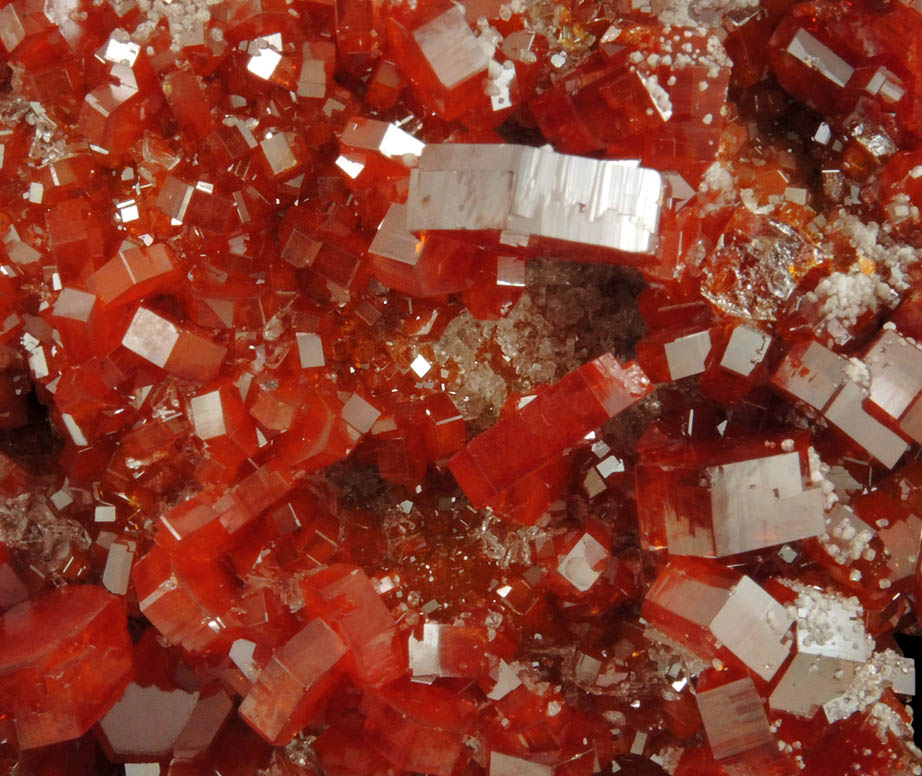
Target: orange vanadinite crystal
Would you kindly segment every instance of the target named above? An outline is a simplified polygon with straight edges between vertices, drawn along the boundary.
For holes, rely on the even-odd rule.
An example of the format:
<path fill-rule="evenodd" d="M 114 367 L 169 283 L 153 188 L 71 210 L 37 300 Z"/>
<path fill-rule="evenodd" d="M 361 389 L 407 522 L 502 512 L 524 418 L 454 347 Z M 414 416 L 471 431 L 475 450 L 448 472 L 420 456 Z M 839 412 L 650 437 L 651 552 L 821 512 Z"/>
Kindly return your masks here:
<path fill-rule="evenodd" d="M 5 613 L 0 623 L 0 692 L 4 708 L 13 714 L 19 745 L 28 750 L 79 737 L 113 705 L 129 682 L 133 669 L 124 602 L 99 587 L 72 585 L 46 594 L 32 601 L 23 602 Z"/>
<path fill-rule="evenodd" d="M 922 153 L 922 4 L 914 0 L 541 1 L 353 0 L 0 0 L 0 773 L 118 776 L 591 776 L 601 772 L 693 776 L 912 774 L 922 767 L 905 704 L 914 687 L 914 663 L 897 652 L 901 633 L 919 633 L 922 530 Z"/>

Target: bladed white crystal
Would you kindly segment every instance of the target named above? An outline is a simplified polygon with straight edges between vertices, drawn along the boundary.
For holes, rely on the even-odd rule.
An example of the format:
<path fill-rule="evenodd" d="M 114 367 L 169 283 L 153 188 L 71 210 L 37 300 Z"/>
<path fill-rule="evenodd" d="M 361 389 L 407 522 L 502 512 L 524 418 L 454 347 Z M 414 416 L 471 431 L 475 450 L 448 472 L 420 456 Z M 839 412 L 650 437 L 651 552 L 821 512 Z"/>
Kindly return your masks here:
<path fill-rule="evenodd" d="M 633 253 L 651 253 L 654 249 L 664 191 L 663 177 L 657 171 L 640 167 L 634 162 L 596 159 L 560 154 L 547 147 L 536 148 L 517 145 L 455 144 L 428 144 L 421 154 L 418 168 L 412 170 L 407 207 L 407 227 L 412 231 L 435 229 L 456 230 L 477 230 L 494 229 L 516 234 L 555 239 Z"/>

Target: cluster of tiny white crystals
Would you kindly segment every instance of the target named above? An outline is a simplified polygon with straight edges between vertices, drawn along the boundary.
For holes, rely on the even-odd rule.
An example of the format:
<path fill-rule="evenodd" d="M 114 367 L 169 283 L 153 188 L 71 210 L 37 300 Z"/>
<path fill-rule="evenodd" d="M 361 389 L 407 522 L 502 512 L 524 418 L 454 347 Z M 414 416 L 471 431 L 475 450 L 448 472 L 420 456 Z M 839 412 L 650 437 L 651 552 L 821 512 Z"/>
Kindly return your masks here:
<path fill-rule="evenodd" d="M 650 643 L 648 654 L 650 658 L 657 666 L 657 674 L 675 679 L 682 677 L 692 677 L 696 676 L 711 666 L 710 662 L 704 660 L 688 649 L 659 631 L 652 627 L 647 627 L 643 635 Z"/>
<path fill-rule="evenodd" d="M 856 712 L 861 712 L 866 710 L 880 699 L 885 689 L 892 686 L 900 673 L 909 670 L 907 666 L 908 661 L 893 650 L 888 649 L 873 654 L 871 659 L 855 668 L 853 679 L 846 690 L 841 695 L 824 705 L 826 716 L 830 723 L 847 718 Z"/>
<path fill-rule="evenodd" d="M 167 19 L 172 37 L 171 50 L 177 52 L 186 45 L 190 39 L 200 38 L 211 19 L 211 7 L 221 4 L 222 0 L 138 0 L 138 8 L 144 16 L 144 20 L 139 23 L 130 36 L 136 43 L 146 43 L 163 20 Z"/>
<path fill-rule="evenodd" d="M 846 273 L 837 271 L 823 278 L 817 285 L 815 291 L 807 294 L 807 300 L 820 302 L 819 311 L 822 325 L 836 344 L 843 345 L 850 341 L 852 335 L 850 330 L 865 313 L 878 311 L 882 302 L 892 307 L 898 301 L 898 297 L 894 291 L 876 275 L 868 275 L 856 264 Z"/>
<path fill-rule="evenodd" d="M 858 655 L 872 653 L 874 646 L 874 641 L 864 628 L 863 621 L 864 610 L 856 597 L 846 598 L 840 594 L 826 591 L 791 580 L 784 580 L 785 584 L 799 594 L 796 603 L 788 608 L 792 617 L 796 617 L 797 637 L 802 649 L 807 648 L 820 654 L 827 650 Z"/>
<path fill-rule="evenodd" d="M 909 266 L 920 261 L 920 251 L 909 245 L 897 242 L 887 235 L 876 222 L 864 222 L 854 215 L 841 211 L 838 217 L 825 230 L 827 235 L 839 234 L 846 237 L 855 250 L 858 260 L 847 272 L 833 272 L 819 282 L 815 290 L 805 295 L 807 301 L 820 304 L 821 326 L 839 346 L 847 343 L 853 338 L 849 329 L 865 314 L 882 308 L 892 309 L 899 302 L 901 293 L 908 289 L 910 282 L 907 273 Z M 834 251 L 834 246 L 828 245 L 828 251 Z"/>
<path fill-rule="evenodd" d="M 715 192 L 720 194 L 722 200 L 727 200 L 732 201 L 736 193 L 734 179 L 729 169 L 721 162 L 715 161 L 708 167 L 703 176 L 699 189 L 703 192 Z"/>
<path fill-rule="evenodd" d="M 838 563 L 842 565 L 847 565 L 861 558 L 872 560 L 876 553 L 868 546 L 875 535 L 873 530 L 853 515 L 847 507 L 843 507 L 844 511 L 836 510 L 826 517 L 827 532 L 820 537 L 820 542 L 828 554 Z"/>
<path fill-rule="evenodd" d="M 669 24 L 677 26 L 693 26 L 702 23 L 714 26 L 719 25 L 723 17 L 758 7 L 759 0 L 652 0 L 651 5 L 654 12 L 664 24 Z"/>
<path fill-rule="evenodd" d="M 852 357 L 844 367 L 844 373 L 847 378 L 861 387 L 866 395 L 870 385 L 870 373 L 865 363 L 860 359 Z"/>

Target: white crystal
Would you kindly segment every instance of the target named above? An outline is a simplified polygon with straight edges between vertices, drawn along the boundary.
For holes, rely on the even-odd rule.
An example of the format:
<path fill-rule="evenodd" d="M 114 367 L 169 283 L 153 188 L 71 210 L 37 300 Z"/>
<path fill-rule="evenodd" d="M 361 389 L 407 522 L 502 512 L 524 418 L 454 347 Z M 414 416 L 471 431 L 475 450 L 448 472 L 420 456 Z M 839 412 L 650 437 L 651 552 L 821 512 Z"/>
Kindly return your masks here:
<path fill-rule="evenodd" d="M 122 340 L 122 345 L 128 349 L 159 367 L 164 368 L 179 338 L 179 331 L 175 325 L 151 311 L 142 307 L 137 310 Z"/>
<path fill-rule="evenodd" d="M 749 376 L 755 368 L 762 362 L 771 343 L 772 337 L 763 332 L 741 324 L 734 329 L 720 363 L 721 366 L 729 371 L 745 376 Z"/>
<path fill-rule="evenodd" d="M 528 761 L 520 758 L 494 751 L 490 751 L 490 759 L 489 776 L 553 776 L 554 772 L 553 766 Z"/>
<path fill-rule="evenodd" d="M 548 147 L 537 148 L 515 145 L 459 144 L 428 144 L 421 155 L 418 168 L 412 170 L 405 225 L 412 231 L 435 229 L 460 230 L 495 229 L 521 235 L 531 235 L 637 253 L 653 252 L 665 186 L 661 174 L 644 168 L 632 162 L 602 160 L 559 154 Z"/>
<path fill-rule="evenodd" d="M 106 563 L 103 573 L 102 581 L 105 588 L 116 595 L 123 595 L 127 593 L 134 553 L 134 548 L 126 543 L 116 541 L 110 545 Z"/>
<path fill-rule="evenodd" d="M 711 348 L 710 332 L 705 330 L 681 337 L 665 344 L 664 348 L 668 369 L 672 380 L 676 380 L 702 373 L 705 368 L 705 362 Z"/>
<path fill-rule="evenodd" d="M 854 70 L 848 63 L 829 48 L 818 40 L 805 29 L 800 28 L 787 46 L 787 52 L 807 66 L 816 71 L 839 87 L 845 87 L 853 74 Z"/>
<path fill-rule="evenodd" d="M 323 366 L 325 362 L 323 351 L 322 339 L 319 334 L 313 333 L 302 333 L 298 332 L 296 336 L 300 362 L 302 368 L 310 368 Z"/>
<path fill-rule="evenodd" d="M 468 24 L 462 11 L 455 5 L 451 8 L 415 30 L 413 36 L 421 52 L 428 62 L 436 76 L 446 89 L 451 89 L 488 68 L 489 57 Z"/>
<path fill-rule="evenodd" d="M 604 570 L 603 561 L 607 560 L 609 551 L 589 533 L 584 533 L 566 556 L 559 562 L 558 572 L 580 592 L 585 592 L 593 586 Z"/>
<path fill-rule="evenodd" d="M 216 390 L 211 392 L 193 397 L 190 401 L 190 406 L 195 434 L 201 439 L 206 440 L 226 435 L 226 427 L 220 393 Z"/>
<path fill-rule="evenodd" d="M 346 403 L 342 411 L 342 416 L 345 421 L 360 433 L 367 433 L 381 414 L 379 410 L 357 394 L 353 394 Z"/>
<path fill-rule="evenodd" d="M 722 465 L 708 470 L 711 484 L 711 504 L 715 554 L 719 557 L 730 555 L 818 535 L 824 531 L 823 494 L 820 488 L 803 489 L 799 454 L 795 451 L 777 455 Z"/>

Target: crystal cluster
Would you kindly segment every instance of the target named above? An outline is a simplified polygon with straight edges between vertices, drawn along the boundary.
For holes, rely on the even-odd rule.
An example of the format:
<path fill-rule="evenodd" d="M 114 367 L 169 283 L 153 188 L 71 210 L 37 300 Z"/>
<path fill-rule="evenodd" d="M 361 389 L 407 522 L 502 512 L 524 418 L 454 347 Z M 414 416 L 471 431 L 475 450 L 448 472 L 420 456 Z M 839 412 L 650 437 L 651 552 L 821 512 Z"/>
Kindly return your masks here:
<path fill-rule="evenodd" d="M 508 0 L 0 0 L 0 774 L 88 776 L 590 776 L 603 773 L 739 776 L 922 774 L 922 753 L 913 743 L 914 660 L 899 650 L 900 634 L 922 636 L 922 151 L 922 3 L 908 0 Z"/>

